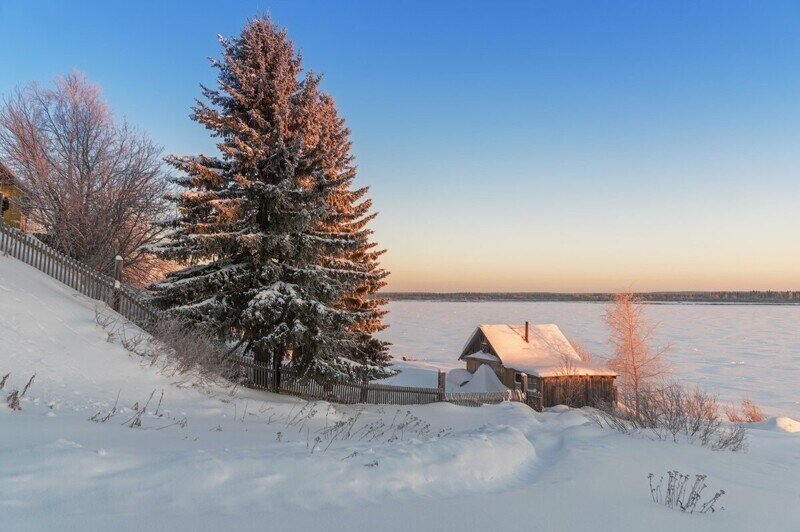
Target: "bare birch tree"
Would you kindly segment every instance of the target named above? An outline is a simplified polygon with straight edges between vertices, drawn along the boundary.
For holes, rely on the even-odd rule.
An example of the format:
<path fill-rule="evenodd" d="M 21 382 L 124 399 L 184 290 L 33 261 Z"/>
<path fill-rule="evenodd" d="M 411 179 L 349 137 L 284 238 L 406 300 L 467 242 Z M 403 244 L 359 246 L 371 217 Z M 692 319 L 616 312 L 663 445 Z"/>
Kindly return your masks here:
<path fill-rule="evenodd" d="M 664 359 L 664 355 L 671 348 L 669 344 L 657 348 L 652 345 L 655 325 L 649 322 L 644 314 L 645 307 L 640 300 L 630 293 L 623 293 L 616 296 L 610 308 L 606 311 L 604 319 L 611 331 L 610 341 L 615 351 L 607 364 L 618 373 L 619 386 L 623 392 L 623 396 L 632 400 L 635 416 L 639 413 L 641 395 L 650 386 L 659 382 L 671 372 Z"/>
<path fill-rule="evenodd" d="M 155 241 L 162 229 L 150 223 L 164 215 L 167 184 L 161 161 L 161 150 L 143 133 L 130 126 L 125 120 L 116 120 L 101 94 L 101 90 L 80 72 L 56 78 L 54 88 L 44 88 L 32 83 L 4 98 L 0 107 L 0 155 L 18 178 L 25 192 L 22 204 L 30 223 L 44 232 L 52 245 L 69 255 L 107 273 L 113 271 L 114 256 L 121 255 L 125 260 L 126 281 L 146 282 L 159 265 L 159 260 L 143 251 L 142 247 Z"/>

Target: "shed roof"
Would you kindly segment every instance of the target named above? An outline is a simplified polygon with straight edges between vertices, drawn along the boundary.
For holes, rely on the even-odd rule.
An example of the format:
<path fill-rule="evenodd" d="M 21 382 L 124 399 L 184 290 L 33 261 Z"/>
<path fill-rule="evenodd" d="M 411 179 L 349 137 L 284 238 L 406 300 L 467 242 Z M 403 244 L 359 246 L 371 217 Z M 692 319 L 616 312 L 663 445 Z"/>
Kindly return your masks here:
<path fill-rule="evenodd" d="M 0 160 L 0 185 L 18 185 L 18 184 L 14 176 L 8 167 Z"/>
<path fill-rule="evenodd" d="M 525 342 L 524 333 L 525 325 L 493 324 L 481 324 L 472 334 L 459 358 L 464 359 L 473 354 L 465 351 L 476 336 L 482 334 L 505 367 L 540 377 L 551 377 L 569 375 L 615 376 L 617 374 L 605 368 L 583 362 L 578 354 L 556 324 L 534 324 L 529 326 L 529 341 Z"/>

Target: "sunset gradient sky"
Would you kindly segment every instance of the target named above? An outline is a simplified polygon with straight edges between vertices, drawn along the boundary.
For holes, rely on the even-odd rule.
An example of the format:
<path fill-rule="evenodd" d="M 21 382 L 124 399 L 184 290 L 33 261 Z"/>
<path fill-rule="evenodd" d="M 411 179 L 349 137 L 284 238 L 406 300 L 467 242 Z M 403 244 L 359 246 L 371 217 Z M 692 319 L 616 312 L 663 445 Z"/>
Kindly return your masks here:
<path fill-rule="evenodd" d="M 335 97 L 352 130 L 361 184 L 369 184 L 380 215 L 374 225 L 377 240 L 389 250 L 383 264 L 392 271 L 389 289 L 397 291 L 540 291 L 800 289 L 800 3 L 709 1 L 617 2 L 573 1 L 475 2 L 139 1 L 135 2 L 0 0 L 0 94 L 33 79 L 44 83 L 76 67 L 102 86 L 113 109 L 144 129 L 170 153 L 213 152 L 214 141 L 187 116 L 200 84 L 214 82 L 206 57 L 219 55 L 215 34 L 236 35 L 247 17 L 269 10 L 302 49 L 306 67 L 325 74 L 324 88 Z"/>

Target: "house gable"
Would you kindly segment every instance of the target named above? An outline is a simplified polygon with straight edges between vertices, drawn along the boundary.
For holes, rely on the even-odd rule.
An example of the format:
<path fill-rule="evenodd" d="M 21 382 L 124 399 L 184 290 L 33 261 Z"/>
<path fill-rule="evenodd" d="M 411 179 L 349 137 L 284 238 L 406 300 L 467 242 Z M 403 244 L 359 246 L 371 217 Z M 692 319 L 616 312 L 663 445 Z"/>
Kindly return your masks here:
<path fill-rule="evenodd" d="M 464 359 L 467 355 L 483 351 L 491 354 L 498 358 L 500 358 L 497 352 L 496 352 L 484 333 L 481 326 L 478 326 L 468 340 L 463 349 L 459 358 L 460 360 Z"/>

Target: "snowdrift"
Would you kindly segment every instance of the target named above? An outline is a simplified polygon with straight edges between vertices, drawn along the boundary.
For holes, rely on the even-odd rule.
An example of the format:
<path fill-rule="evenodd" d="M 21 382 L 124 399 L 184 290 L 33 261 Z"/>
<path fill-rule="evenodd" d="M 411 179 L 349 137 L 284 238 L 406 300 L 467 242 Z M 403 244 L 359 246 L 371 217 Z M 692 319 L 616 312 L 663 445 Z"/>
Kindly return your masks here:
<path fill-rule="evenodd" d="M 448 372 L 446 380 L 446 386 L 447 392 L 459 392 L 482 393 L 507 391 L 508 387 L 504 386 L 492 369 L 486 365 L 482 365 L 473 373 L 463 369 L 455 369 Z"/>
<path fill-rule="evenodd" d="M 800 422 L 785 416 L 773 417 L 762 422 L 749 424 L 748 427 L 756 429 L 778 431 L 782 432 L 795 433 L 800 432 Z"/>

